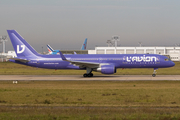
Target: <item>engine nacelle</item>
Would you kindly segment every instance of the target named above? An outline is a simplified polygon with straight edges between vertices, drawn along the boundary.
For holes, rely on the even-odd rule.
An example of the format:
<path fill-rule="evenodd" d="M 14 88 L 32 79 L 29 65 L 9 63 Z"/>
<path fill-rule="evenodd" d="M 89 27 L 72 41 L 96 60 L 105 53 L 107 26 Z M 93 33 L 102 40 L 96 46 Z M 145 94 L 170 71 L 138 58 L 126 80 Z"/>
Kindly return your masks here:
<path fill-rule="evenodd" d="M 101 65 L 101 67 L 99 69 L 98 67 L 96 71 L 101 72 L 103 74 L 112 74 L 116 73 L 116 70 L 114 65 Z"/>

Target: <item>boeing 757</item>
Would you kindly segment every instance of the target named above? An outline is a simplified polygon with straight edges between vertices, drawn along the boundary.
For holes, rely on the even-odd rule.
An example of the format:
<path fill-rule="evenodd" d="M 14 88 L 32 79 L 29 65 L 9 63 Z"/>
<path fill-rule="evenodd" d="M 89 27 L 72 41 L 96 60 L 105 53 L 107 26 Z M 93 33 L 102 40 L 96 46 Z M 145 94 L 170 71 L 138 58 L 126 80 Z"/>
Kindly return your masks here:
<path fill-rule="evenodd" d="M 59 53 L 59 50 L 55 50 L 49 45 L 47 45 L 47 48 L 49 52 L 49 54 L 55 54 Z M 82 45 L 81 50 L 86 50 L 87 42 L 87 37 Z M 76 52 L 73 53 L 76 54 Z"/>
<path fill-rule="evenodd" d="M 61 53 L 61 51 L 58 52 L 61 54 L 53 55 L 43 55 L 38 53 L 26 42 L 24 38 L 19 35 L 15 30 L 7 30 L 9 36 L 15 51 L 17 55 L 17 57 L 13 58 L 10 59 L 10 61 L 15 63 L 36 67 L 50 69 L 69 69 L 82 70 L 86 70 L 86 73 L 82 75 L 85 77 L 92 77 L 93 75 L 92 71 L 95 71 L 100 72 L 103 74 L 114 74 L 118 68 L 153 68 L 154 70 L 153 74 L 152 75 L 154 78 L 156 75 L 156 71 L 158 68 L 162 68 L 171 67 L 175 65 L 168 57 L 156 54 L 79 54 L 75 55 L 73 54 L 65 55 Z"/>

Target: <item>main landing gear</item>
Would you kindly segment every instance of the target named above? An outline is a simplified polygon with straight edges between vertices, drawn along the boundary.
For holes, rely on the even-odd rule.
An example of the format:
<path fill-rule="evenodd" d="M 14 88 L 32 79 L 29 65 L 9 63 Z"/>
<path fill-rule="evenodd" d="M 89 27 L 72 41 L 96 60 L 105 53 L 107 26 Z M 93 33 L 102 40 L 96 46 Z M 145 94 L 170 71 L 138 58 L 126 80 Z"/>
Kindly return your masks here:
<path fill-rule="evenodd" d="M 92 72 L 91 74 L 92 70 L 91 68 L 86 68 L 87 73 L 83 74 L 83 77 L 93 77 L 93 73 Z"/>
<path fill-rule="evenodd" d="M 152 76 L 155 77 L 157 72 L 155 71 L 159 68 L 154 68 L 154 70 Z"/>
<path fill-rule="evenodd" d="M 83 77 L 93 77 L 93 74 L 91 73 L 87 74 L 86 72 L 84 75 L 83 73 Z"/>

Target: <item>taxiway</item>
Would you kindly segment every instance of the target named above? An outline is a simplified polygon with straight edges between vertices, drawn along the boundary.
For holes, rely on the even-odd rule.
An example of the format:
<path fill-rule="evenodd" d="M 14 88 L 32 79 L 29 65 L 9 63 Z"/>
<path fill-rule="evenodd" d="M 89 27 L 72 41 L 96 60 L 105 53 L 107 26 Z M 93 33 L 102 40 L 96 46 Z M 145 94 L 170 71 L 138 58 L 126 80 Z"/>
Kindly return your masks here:
<path fill-rule="evenodd" d="M 100 80 L 109 81 L 141 81 L 146 80 L 144 81 L 157 80 L 157 81 L 164 80 L 176 80 L 174 81 L 180 80 L 180 75 L 158 75 L 155 77 L 150 76 L 152 75 L 106 75 L 97 75 L 93 77 L 88 77 L 84 78 L 83 76 L 79 75 L 0 75 L 0 81 L 7 80 L 18 80 L 16 81 L 25 80 L 38 80 L 42 81 L 55 80 L 59 81 L 74 80 L 85 80 L 83 81 L 93 80 L 102 81 Z"/>

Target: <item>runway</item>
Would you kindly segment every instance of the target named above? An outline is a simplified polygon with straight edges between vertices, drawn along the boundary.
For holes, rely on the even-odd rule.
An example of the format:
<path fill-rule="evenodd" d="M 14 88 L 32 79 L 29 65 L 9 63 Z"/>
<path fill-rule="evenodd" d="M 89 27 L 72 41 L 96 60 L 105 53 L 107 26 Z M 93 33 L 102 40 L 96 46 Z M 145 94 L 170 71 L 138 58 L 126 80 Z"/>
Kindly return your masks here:
<path fill-rule="evenodd" d="M 82 80 L 87 81 L 91 80 L 98 81 L 149 81 L 154 80 L 158 81 L 165 80 L 179 81 L 180 79 L 180 75 L 158 75 L 155 77 L 150 76 L 152 75 L 97 75 L 93 77 L 87 77 L 85 78 L 81 75 L 0 75 L 0 81 L 9 80 L 14 80 L 21 81 L 26 80 L 31 81 L 36 80 L 43 81 L 47 81 L 51 80 L 60 81 L 75 80 L 84 81 Z"/>

